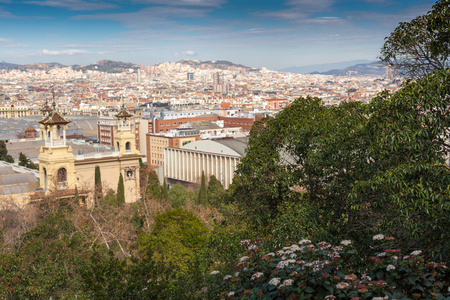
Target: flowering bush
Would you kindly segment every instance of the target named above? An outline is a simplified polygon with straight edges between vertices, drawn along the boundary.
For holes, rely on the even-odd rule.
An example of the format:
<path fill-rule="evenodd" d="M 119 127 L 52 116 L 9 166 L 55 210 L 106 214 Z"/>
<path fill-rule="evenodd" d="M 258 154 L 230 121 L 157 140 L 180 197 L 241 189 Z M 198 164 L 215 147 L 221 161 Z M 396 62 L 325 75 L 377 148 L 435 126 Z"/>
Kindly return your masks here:
<path fill-rule="evenodd" d="M 263 254 L 261 250 L 262 240 L 246 240 L 241 242 L 247 252 L 234 267 L 236 268 L 235 274 L 222 274 L 217 271 L 210 272 L 214 283 L 213 290 L 219 290 L 223 299 L 280 299 L 368 299 L 450 299 L 450 290 L 448 284 L 443 281 L 448 272 L 445 263 L 427 262 L 419 249 L 407 255 L 402 253 L 401 249 L 393 248 L 394 238 L 384 236 L 380 234 L 373 237 L 375 253 L 370 257 L 361 259 L 365 260 L 364 268 L 355 268 L 349 259 L 354 258 L 357 254 L 350 240 L 344 240 L 338 245 L 332 245 L 326 242 L 321 242 L 316 245 L 309 240 L 303 240 L 298 243 L 274 252 Z"/>

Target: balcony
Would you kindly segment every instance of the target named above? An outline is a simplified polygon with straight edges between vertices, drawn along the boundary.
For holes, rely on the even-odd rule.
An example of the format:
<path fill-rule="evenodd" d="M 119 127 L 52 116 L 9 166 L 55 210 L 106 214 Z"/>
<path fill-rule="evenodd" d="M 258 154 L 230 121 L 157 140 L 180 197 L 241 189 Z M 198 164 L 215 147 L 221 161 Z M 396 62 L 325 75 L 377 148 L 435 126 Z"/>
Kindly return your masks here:
<path fill-rule="evenodd" d="M 66 181 L 61 181 L 63 182 L 58 182 L 57 185 L 57 189 L 60 190 L 66 190 L 68 187 L 68 182 Z"/>

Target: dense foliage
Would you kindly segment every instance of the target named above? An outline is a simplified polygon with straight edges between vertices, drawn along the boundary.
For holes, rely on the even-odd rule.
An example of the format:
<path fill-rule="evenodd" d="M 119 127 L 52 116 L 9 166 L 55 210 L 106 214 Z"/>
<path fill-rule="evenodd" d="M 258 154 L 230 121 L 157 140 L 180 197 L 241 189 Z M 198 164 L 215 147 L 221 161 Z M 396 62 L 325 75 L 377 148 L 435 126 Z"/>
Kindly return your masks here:
<path fill-rule="evenodd" d="M 450 0 L 439 0 L 434 4 L 433 9 L 424 16 L 420 16 L 408 22 L 401 22 L 397 28 L 386 39 L 381 51 L 380 59 L 394 68 L 400 75 L 412 78 L 419 77 L 435 70 L 441 70 L 449 67 L 450 41 Z"/>
<path fill-rule="evenodd" d="M 324 106 L 318 98 L 299 98 L 275 117 L 265 119 L 252 129 L 247 154 L 238 168 L 238 179 L 232 188 L 235 201 L 246 210 L 251 221 L 260 224 L 267 229 L 270 222 L 285 214 L 286 202 L 294 206 L 291 212 L 302 210 L 303 218 L 295 224 L 305 228 L 311 219 L 317 228 L 310 237 L 339 239 L 347 236 L 358 242 L 358 247 L 368 247 L 366 237 L 380 231 L 395 235 L 401 246 L 407 250 L 417 246 L 432 251 L 435 258 L 448 260 L 450 251 L 448 229 L 450 225 L 450 201 L 448 187 L 450 183 L 450 172 L 445 162 L 450 150 L 450 133 L 447 129 L 450 125 L 447 110 L 450 104 L 450 73 L 448 69 L 434 72 L 415 81 L 407 81 L 399 92 L 392 94 L 384 92 L 367 104 L 355 103 L 343 103 L 338 106 Z M 287 228 L 285 232 L 292 232 L 291 239 L 300 239 L 300 232 Z"/>
<path fill-rule="evenodd" d="M 443 282 L 447 268 L 445 264 L 426 261 L 421 250 L 417 250 L 405 255 L 402 250 L 395 247 L 394 238 L 379 234 L 373 237 L 374 243 L 374 252 L 372 256 L 359 256 L 353 246 L 351 240 L 342 240 L 338 246 L 327 242 L 321 242 L 314 244 L 309 240 L 305 239 L 279 250 L 265 254 L 261 250 L 260 240 L 251 241 L 245 240 L 240 242 L 248 251 L 236 262 L 234 274 L 224 274 L 217 270 L 212 271 L 210 275 L 215 282 L 211 288 L 218 291 L 226 299 L 379 299 L 448 299 L 450 292 L 448 283 Z M 365 261 L 364 268 L 357 268 L 351 261 L 356 257 Z"/>
<path fill-rule="evenodd" d="M 14 160 L 12 156 L 8 154 L 8 153 L 5 142 L 6 141 L 0 140 L 0 160 L 5 161 L 9 163 L 14 163 Z"/>

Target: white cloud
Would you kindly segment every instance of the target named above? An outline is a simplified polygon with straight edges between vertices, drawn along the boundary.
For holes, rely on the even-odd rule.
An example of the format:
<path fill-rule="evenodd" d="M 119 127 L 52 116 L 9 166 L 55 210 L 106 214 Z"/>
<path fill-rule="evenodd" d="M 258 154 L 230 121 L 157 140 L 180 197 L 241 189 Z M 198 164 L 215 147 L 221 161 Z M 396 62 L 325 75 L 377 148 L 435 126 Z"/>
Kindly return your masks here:
<path fill-rule="evenodd" d="M 186 50 L 186 55 L 191 56 L 196 56 L 197 54 L 195 51 L 189 50 L 187 52 Z"/>
<path fill-rule="evenodd" d="M 43 49 L 42 52 L 45 55 L 72 55 L 77 54 L 88 53 L 87 51 L 79 49 L 71 49 L 59 51 L 53 51 L 45 49 Z"/>
<path fill-rule="evenodd" d="M 152 4 L 169 6 L 188 7 L 196 6 L 197 7 L 209 7 L 213 8 L 215 7 L 219 7 L 227 1 L 223 0 L 133 0 L 134 3 L 147 4 Z"/>
<path fill-rule="evenodd" d="M 16 18 L 16 16 L 15 16 L 11 13 L 7 11 L 6 11 L 2 8 L 0 6 L 0 19 L 5 18 Z"/>
<path fill-rule="evenodd" d="M 46 0 L 42 1 L 24 1 L 25 4 L 30 4 L 34 5 L 47 6 L 61 8 L 65 8 L 71 10 L 79 11 L 94 10 L 99 10 L 117 8 L 117 5 L 100 1 L 73 0 Z"/>

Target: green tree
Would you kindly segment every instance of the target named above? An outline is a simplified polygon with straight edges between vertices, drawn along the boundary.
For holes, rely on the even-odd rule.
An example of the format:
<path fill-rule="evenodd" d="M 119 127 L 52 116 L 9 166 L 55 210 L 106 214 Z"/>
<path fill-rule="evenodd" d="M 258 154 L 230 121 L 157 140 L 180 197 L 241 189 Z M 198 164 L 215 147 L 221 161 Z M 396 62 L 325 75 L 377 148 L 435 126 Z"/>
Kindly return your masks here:
<path fill-rule="evenodd" d="M 186 205 L 186 201 L 190 198 L 190 194 L 188 189 L 184 187 L 180 184 L 174 184 L 176 185 L 172 185 L 171 189 L 168 192 L 168 201 L 171 205 L 173 208 L 182 207 Z"/>
<path fill-rule="evenodd" d="M 167 184 L 165 178 L 163 181 L 163 185 L 161 187 L 162 198 L 167 201 L 169 201 L 168 185 Z"/>
<path fill-rule="evenodd" d="M 66 299 L 82 295 L 82 281 L 79 270 L 84 267 L 86 258 L 90 256 L 89 249 L 84 244 L 83 237 L 60 210 L 56 213 L 45 217 L 38 225 L 23 236 L 20 248 L 15 251 L 11 249 L 0 254 L 0 275 L 2 279 L 0 283 L 0 298 L 5 299 L 45 299 L 50 297 Z"/>
<path fill-rule="evenodd" d="M 10 163 L 14 163 L 14 160 L 10 154 L 9 156 L 7 149 L 5 141 L 1 140 L 0 141 L 0 160 L 6 161 L 6 162 Z"/>
<path fill-rule="evenodd" d="M 120 204 L 118 205 L 125 203 L 125 195 L 124 182 L 123 178 L 122 173 L 120 173 L 117 190 L 117 204 Z"/>
<path fill-rule="evenodd" d="M 147 194 L 152 196 L 157 199 L 161 199 L 162 195 L 162 187 L 160 186 L 158 177 L 155 171 L 153 170 L 149 172 L 147 186 Z"/>
<path fill-rule="evenodd" d="M 223 195 L 224 197 L 225 191 L 220 181 L 213 175 L 211 175 L 208 184 L 207 194 L 208 196 L 208 203 L 217 207 L 221 202 Z"/>
<path fill-rule="evenodd" d="M 449 0 L 439 0 L 435 4 L 430 12 L 423 16 L 420 16 L 408 22 L 401 22 L 391 35 L 385 38 L 385 42 L 381 50 L 381 54 L 379 58 L 396 69 L 400 75 L 413 78 L 422 76 L 434 70 L 450 67 L 448 59 L 450 51 L 450 17 Z"/>
<path fill-rule="evenodd" d="M 394 94 L 382 93 L 371 102 L 371 114 L 368 125 L 372 140 L 371 155 L 371 165 L 377 172 L 371 176 L 355 183 L 349 204 L 354 210 L 350 217 L 350 222 L 369 232 L 377 231 L 395 235 L 401 240 L 405 249 L 416 247 L 430 250 L 432 254 L 448 261 L 450 250 L 450 237 L 447 229 L 450 225 L 450 191 L 450 173 L 447 160 L 450 153 L 450 122 L 447 111 L 450 104 L 450 70 L 446 69 L 429 74 L 413 82 L 406 82 L 400 91 Z"/>
<path fill-rule="evenodd" d="M 305 200 L 314 203 L 319 207 L 327 207 L 335 219 L 336 226 L 347 209 L 342 200 L 355 180 L 364 178 L 372 171 L 368 167 L 368 144 L 364 125 L 367 120 L 367 106 L 360 103 L 343 103 L 337 107 L 325 106 L 319 98 L 298 98 L 288 107 L 274 117 L 265 119 L 253 126 L 249 136 L 249 143 L 246 155 L 238 166 L 236 180 L 231 189 L 233 196 L 247 211 L 254 221 L 265 226 L 279 214 L 279 205 L 287 201 L 292 202 L 298 201 L 303 193 L 307 195 Z"/>
<path fill-rule="evenodd" d="M 169 210 L 162 214 L 156 216 L 152 232 L 149 234 L 142 233 L 139 237 L 138 244 L 138 252 L 144 257 L 151 258 L 155 261 L 159 261 L 171 264 L 177 266 L 180 271 L 188 271 L 189 262 L 193 260 L 195 253 L 206 245 L 207 239 L 207 226 L 191 212 L 181 207 L 173 209 Z"/>
<path fill-rule="evenodd" d="M 95 198 L 98 199 L 102 197 L 103 196 L 102 187 L 101 175 L 100 168 L 98 165 L 96 165 L 95 170 Z"/>
<path fill-rule="evenodd" d="M 208 199 L 206 183 L 204 172 L 203 170 L 202 172 L 201 183 L 200 190 L 199 190 L 197 202 L 198 204 L 206 206 L 208 203 Z"/>
<path fill-rule="evenodd" d="M 19 165 L 22 166 L 32 169 L 38 169 L 34 163 L 28 158 L 27 159 L 26 155 L 21 152 L 19 154 Z"/>

